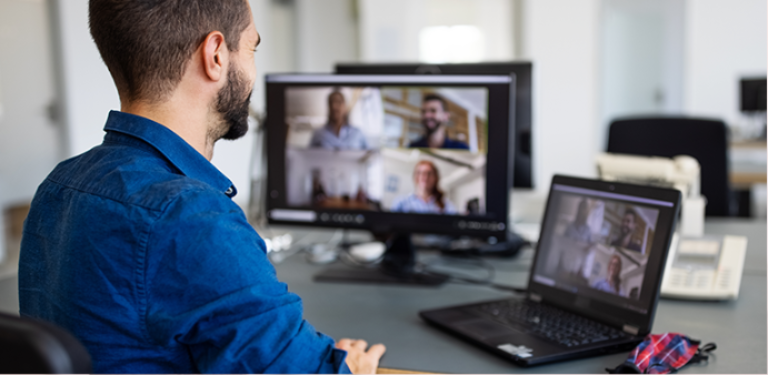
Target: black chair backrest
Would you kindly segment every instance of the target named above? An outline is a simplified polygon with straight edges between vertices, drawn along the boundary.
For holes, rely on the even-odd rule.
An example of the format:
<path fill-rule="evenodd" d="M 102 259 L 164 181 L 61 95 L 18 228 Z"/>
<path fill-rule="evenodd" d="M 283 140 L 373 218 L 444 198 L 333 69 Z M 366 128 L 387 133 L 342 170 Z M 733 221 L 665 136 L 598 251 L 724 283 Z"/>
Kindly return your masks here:
<path fill-rule="evenodd" d="M 86 349 L 77 339 L 63 329 L 46 322 L 4 314 L 0 314 L 0 373 L 91 373 L 91 359 Z"/>
<path fill-rule="evenodd" d="M 697 159 L 701 167 L 701 192 L 707 199 L 706 216 L 730 216 L 730 192 L 728 168 L 728 136 L 727 127 L 722 121 L 679 117 L 660 117 L 658 118 L 631 118 L 615 120 L 610 126 L 607 152 L 648 156 L 673 157 L 679 155 L 688 155 Z"/>

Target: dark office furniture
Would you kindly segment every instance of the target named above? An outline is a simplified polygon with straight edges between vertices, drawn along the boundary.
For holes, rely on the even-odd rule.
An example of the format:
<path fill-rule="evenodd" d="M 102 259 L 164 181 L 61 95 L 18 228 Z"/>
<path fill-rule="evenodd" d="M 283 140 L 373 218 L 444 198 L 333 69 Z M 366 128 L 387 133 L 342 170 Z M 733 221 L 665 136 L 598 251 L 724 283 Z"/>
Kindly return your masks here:
<path fill-rule="evenodd" d="M 765 112 L 767 99 L 766 78 L 744 78 L 740 80 L 740 108 L 742 112 Z"/>
<path fill-rule="evenodd" d="M 726 125 L 718 120 L 677 117 L 657 117 L 655 118 L 626 118 L 613 121 L 610 126 L 607 152 L 648 156 L 673 157 L 679 155 L 688 155 L 696 158 L 701 167 L 701 192 L 707 199 L 706 216 L 730 216 L 732 212 L 728 168 L 728 134 Z"/>
<path fill-rule="evenodd" d="M 91 360 L 87 351 L 79 341 L 66 331 L 49 323 L 0 313 L 0 373 L 91 373 Z"/>

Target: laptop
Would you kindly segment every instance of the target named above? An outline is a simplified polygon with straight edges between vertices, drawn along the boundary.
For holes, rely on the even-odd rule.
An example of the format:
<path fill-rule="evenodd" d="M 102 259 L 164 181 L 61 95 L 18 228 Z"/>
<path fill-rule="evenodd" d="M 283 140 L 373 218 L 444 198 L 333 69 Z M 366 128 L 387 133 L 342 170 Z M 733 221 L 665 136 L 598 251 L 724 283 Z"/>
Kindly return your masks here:
<path fill-rule="evenodd" d="M 631 350 L 651 331 L 659 296 L 664 267 L 679 211 L 681 192 L 672 189 L 584 179 L 557 175 L 553 178 L 525 297 L 499 300 L 421 311 L 420 316 L 428 323 L 523 366 L 535 365 L 573 358 Z"/>

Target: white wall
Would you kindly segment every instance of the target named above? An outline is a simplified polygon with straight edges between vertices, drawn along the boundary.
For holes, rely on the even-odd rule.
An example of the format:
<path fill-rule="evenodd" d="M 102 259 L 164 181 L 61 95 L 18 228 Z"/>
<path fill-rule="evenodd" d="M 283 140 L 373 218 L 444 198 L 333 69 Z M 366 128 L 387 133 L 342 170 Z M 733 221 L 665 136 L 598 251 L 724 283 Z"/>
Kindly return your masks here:
<path fill-rule="evenodd" d="M 22 203 L 31 200 L 36 188 L 55 165 L 62 158 L 59 129 L 49 114 L 49 106 L 53 104 L 55 95 L 49 22 L 46 4 L 44 0 L 1 0 L 0 5 L 0 89 L 0 105 L 3 109 L 0 115 L 0 210 L 7 204 Z"/>
<path fill-rule="evenodd" d="M 527 0 L 523 7 L 524 17 L 523 58 L 533 61 L 533 128 L 537 135 L 534 139 L 534 154 L 533 159 L 536 190 L 543 191 L 548 190 L 552 176 L 557 173 L 579 176 L 595 176 L 594 157 L 601 146 L 596 143 L 596 138 L 600 130 L 599 101 L 600 76 L 599 71 L 599 44 L 600 0 L 573 1 L 569 0 Z"/>
<path fill-rule="evenodd" d="M 369 62 L 417 61 L 419 54 L 418 45 L 418 33 L 425 23 L 422 17 L 425 13 L 425 0 L 359 0 L 360 19 L 360 59 Z"/>
<path fill-rule="evenodd" d="M 678 114 L 683 111 L 683 96 L 685 17 L 685 0 L 603 0 L 601 39 L 602 47 L 602 106 L 603 138 L 598 140 L 598 144 L 604 147 L 610 121 L 620 116 L 637 115 L 645 115 L 657 113 Z"/>
<path fill-rule="evenodd" d="M 467 25 L 476 26 L 484 34 L 484 60 L 499 61 L 512 59 L 515 48 L 513 33 L 513 3 L 508 0 L 359 0 L 360 60 L 371 62 L 413 62 L 419 60 L 419 37 L 421 29 L 428 26 L 444 26 Z"/>
<path fill-rule="evenodd" d="M 298 71 L 305 72 L 333 72 L 336 62 L 353 62 L 358 60 L 357 43 L 357 11 L 356 0 L 296 0 L 296 39 L 290 42 L 295 45 Z"/>
<path fill-rule="evenodd" d="M 98 51 L 90 35 L 88 23 L 88 0 L 52 0 L 51 4 L 54 8 L 54 15 L 58 28 L 56 33 L 60 49 L 57 63 L 63 92 L 62 102 L 64 106 L 64 123 L 67 130 L 67 143 L 65 151 L 68 156 L 78 155 L 101 143 L 104 134 L 103 129 L 109 110 L 120 110 L 120 104 L 117 92 L 108 70 L 102 61 Z"/>
<path fill-rule="evenodd" d="M 686 33 L 685 108 L 691 115 L 708 116 L 724 119 L 729 125 L 738 122 L 740 117 L 738 83 L 739 79 L 744 76 L 766 76 L 767 28 L 766 16 L 768 11 L 766 0 L 686 0 Z"/>

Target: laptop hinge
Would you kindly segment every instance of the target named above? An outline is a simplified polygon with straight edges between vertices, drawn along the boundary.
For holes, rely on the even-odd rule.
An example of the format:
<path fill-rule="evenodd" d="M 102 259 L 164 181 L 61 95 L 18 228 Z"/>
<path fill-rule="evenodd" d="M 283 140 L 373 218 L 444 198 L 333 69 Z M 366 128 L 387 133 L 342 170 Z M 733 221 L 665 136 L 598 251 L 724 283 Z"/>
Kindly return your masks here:
<path fill-rule="evenodd" d="M 625 324 L 623 327 L 623 331 L 630 334 L 635 335 L 637 335 L 639 332 L 639 328 L 637 328 L 637 327 Z"/>
<path fill-rule="evenodd" d="M 529 295 L 529 299 L 535 302 L 541 302 L 542 300 L 542 296 L 535 293 L 530 293 Z"/>

